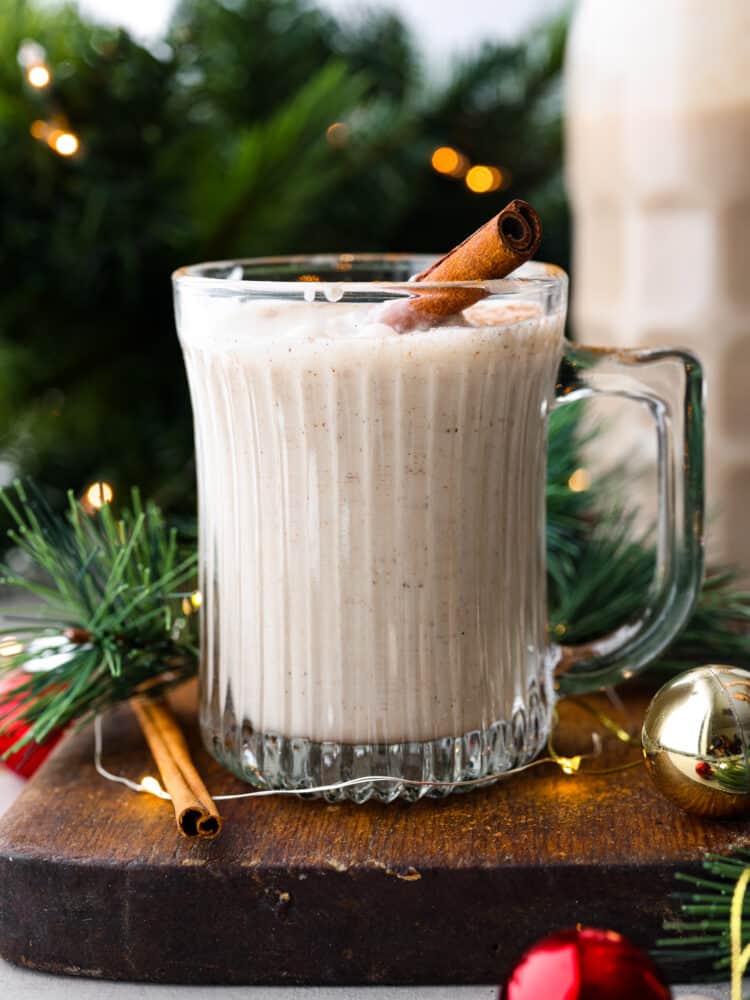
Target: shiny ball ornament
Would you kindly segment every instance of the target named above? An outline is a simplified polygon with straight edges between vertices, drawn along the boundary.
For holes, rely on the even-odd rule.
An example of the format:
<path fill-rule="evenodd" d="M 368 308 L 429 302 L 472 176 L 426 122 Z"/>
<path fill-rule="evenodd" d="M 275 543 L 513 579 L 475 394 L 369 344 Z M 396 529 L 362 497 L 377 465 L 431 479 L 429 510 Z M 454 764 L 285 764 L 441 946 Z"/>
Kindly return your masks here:
<path fill-rule="evenodd" d="M 539 941 L 524 954 L 499 995 L 498 1000 L 670 1000 L 672 995 L 650 958 L 621 935 L 613 931 L 579 927 L 556 933 Z"/>
<path fill-rule="evenodd" d="M 693 669 L 671 680 L 658 691 L 648 707 L 642 731 L 642 746 L 647 769 L 658 789 L 670 800 L 688 812 L 707 817 L 731 817 L 750 812 L 750 672 L 730 666 L 708 665 Z"/>

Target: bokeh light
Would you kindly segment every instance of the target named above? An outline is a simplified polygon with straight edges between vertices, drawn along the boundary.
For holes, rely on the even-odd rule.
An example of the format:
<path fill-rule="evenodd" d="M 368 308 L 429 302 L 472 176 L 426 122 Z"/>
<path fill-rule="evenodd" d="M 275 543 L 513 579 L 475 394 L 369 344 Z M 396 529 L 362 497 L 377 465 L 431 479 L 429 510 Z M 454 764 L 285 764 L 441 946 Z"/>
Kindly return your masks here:
<path fill-rule="evenodd" d="M 79 150 L 79 141 L 77 137 L 74 133 L 65 131 L 58 131 L 51 140 L 50 143 L 52 147 L 59 155 L 67 157 L 72 156 Z"/>
<path fill-rule="evenodd" d="M 464 177 L 469 167 L 469 161 L 462 153 L 450 146 L 442 146 L 436 148 L 433 152 L 431 158 L 431 166 L 439 173 L 456 178 L 460 178 Z"/>
<path fill-rule="evenodd" d="M 488 193 L 497 190 L 503 186 L 504 174 L 498 167 L 478 164 L 471 167 L 466 175 L 465 182 L 468 188 L 474 193 Z"/>
<path fill-rule="evenodd" d="M 590 473 L 584 468 L 577 468 L 568 479 L 568 487 L 573 492 L 582 492 L 588 489 L 590 485 Z"/>
<path fill-rule="evenodd" d="M 7 658 L 13 657 L 24 652 L 24 645 L 17 639 L 13 636 L 6 636 L 0 643 L 0 657 Z"/>
<path fill-rule="evenodd" d="M 110 484 L 106 482 L 97 482 L 91 484 L 87 489 L 85 495 L 85 501 L 92 509 L 101 509 L 105 504 L 109 504 L 113 500 L 114 492 Z"/>
<path fill-rule="evenodd" d="M 18 63 L 23 69 L 27 71 L 32 67 L 45 64 L 46 54 L 44 47 L 32 39 L 25 39 L 20 45 L 17 54 Z"/>
<path fill-rule="evenodd" d="M 451 147 L 443 146 L 435 149 L 432 155 L 431 163 L 434 169 L 439 173 L 450 174 L 457 168 L 460 162 L 460 157 L 457 151 Z"/>
<path fill-rule="evenodd" d="M 27 79 L 30 85 L 38 89 L 48 86 L 51 80 L 51 74 L 48 68 L 43 64 L 31 66 L 27 72 Z"/>
<path fill-rule="evenodd" d="M 183 598 L 181 604 L 183 615 L 188 616 L 201 607 L 202 603 L 202 594 L 198 589 L 190 595 Z"/>
<path fill-rule="evenodd" d="M 329 144 L 335 148 L 341 148 L 347 144 L 349 137 L 349 128 L 344 122 L 334 122 L 326 129 L 326 137 Z"/>

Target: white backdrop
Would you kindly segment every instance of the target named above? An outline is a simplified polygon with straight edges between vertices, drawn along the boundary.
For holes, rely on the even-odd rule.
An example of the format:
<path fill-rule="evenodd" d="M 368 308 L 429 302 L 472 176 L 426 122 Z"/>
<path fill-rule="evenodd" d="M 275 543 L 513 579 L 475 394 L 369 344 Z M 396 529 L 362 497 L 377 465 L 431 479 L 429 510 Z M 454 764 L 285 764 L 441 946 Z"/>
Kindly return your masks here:
<path fill-rule="evenodd" d="M 471 47 L 484 39 L 511 39 L 535 20 L 566 5 L 566 0 L 471 0 L 471 4 L 461 4 L 451 0 L 345 0 L 318 0 L 319 4 L 339 14 L 355 14 L 361 8 L 384 6 L 397 11 L 410 24 L 415 36 L 420 39 L 433 67 L 447 54 Z M 80 0 L 81 8 L 105 21 L 123 24 L 136 36 L 146 39 L 157 37 L 164 29 L 177 0 Z"/>

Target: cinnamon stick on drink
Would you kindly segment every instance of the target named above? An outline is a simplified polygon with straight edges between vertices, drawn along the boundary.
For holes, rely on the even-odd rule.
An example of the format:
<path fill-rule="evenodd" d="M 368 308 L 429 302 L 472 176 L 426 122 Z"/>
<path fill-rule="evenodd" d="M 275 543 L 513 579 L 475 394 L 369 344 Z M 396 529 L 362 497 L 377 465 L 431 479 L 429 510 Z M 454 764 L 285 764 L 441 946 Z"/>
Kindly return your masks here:
<path fill-rule="evenodd" d="M 179 831 L 187 838 L 199 837 L 207 840 L 220 834 L 223 821 L 207 789 L 193 763 L 183 735 L 167 703 L 163 699 L 155 700 L 142 697 L 133 697 L 130 702 L 158 768 L 164 786 L 170 794 Z"/>
<path fill-rule="evenodd" d="M 473 281 L 498 279 L 506 276 L 535 254 L 540 244 L 542 228 L 540 219 L 534 208 L 523 200 L 515 199 L 498 214 L 447 254 L 417 276 L 413 281 L 446 282 Z M 480 288 L 427 289 L 422 293 L 415 286 L 413 297 L 389 303 L 378 318 L 401 333 L 418 327 L 444 323 L 487 295 L 487 289 Z"/>

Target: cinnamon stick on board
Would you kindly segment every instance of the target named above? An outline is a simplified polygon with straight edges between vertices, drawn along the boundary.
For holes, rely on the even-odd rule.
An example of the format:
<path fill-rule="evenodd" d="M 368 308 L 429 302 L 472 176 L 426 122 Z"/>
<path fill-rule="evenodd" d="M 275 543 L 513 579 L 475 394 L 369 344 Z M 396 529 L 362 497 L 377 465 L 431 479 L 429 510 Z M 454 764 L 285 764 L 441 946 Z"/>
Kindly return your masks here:
<path fill-rule="evenodd" d="M 534 208 L 525 201 L 518 199 L 512 201 L 498 214 L 452 250 L 418 275 L 413 281 L 449 282 L 490 280 L 504 277 L 534 255 L 539 247 L 542 230 L 540 218 Z M 422 294 L 416 286 L 412 297 L 390 302 L 380 314 L 379 320 L 402 333 L 420 326 L 428 326 L 443 323 L 487 295 L 487 290 L 482 288 L 468 288 L 426 289 Z"/>
<path fill-rule="evenodd" d="M 211 797 L 193 763 L 183 735 L 166 701 L 135 697 L 130 702 L 160 773 L 163 784 L 171 796 L 178 828 L 185 837 L 211 839 L 220 833 L 223 821 Z"/>

